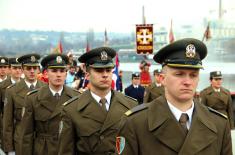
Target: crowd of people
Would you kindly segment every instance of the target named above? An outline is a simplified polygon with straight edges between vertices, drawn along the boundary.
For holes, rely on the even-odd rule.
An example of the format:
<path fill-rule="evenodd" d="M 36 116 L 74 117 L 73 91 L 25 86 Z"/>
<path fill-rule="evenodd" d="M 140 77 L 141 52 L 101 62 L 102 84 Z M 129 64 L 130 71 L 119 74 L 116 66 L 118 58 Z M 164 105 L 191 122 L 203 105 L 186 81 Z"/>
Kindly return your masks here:
<path fill-rule="evenodd" d="M 153 74 L 153 82 L 149 70 L 150 64 L 146 61 L 140 62 L 140 72 L 136 72 L 131 75 L 131 85 L 123 90 L 122 81 L 118 81 L 119 91 L 114 90 L 112 80 L 114 65 L 113 59 L 116 55 L 116 51 L 109 47 L 101 47 L 95 48 L 85 53 L 75 60 L 72 53 L 65 54 L 53 53 L 46 56 L 39 62 L 41 56 L 37 54 L 28 54 L 15 58 L 0 57 L 0 147 L 7 155 L 73 155 L 77 154 L 96 155 L 109 155 L 113 154 L 132 155 L 154 155 L 158 154 L 165 155 L 191 155 L 195 154 L 232 155 L 231 131 L 234 127 L 232 100 L 229 90 L 222 87 L 223 77 L 221 71 L 210 72 L 210 79 L 211 84 L 197 95 L 196 90 L 199 80 L 200 69 L 204 68 L 201 61 L 207 56 L 207 47 L 203 42 L 192 38 L 185 38 L 167 45 L 158 51 L 153 58 L 155 62 L 162 65 L 162 69 L 154 69 Z M 122 78 L 122 70 L 118 73 Z M 79 67 L 77 61 L 81 64 Z"/>

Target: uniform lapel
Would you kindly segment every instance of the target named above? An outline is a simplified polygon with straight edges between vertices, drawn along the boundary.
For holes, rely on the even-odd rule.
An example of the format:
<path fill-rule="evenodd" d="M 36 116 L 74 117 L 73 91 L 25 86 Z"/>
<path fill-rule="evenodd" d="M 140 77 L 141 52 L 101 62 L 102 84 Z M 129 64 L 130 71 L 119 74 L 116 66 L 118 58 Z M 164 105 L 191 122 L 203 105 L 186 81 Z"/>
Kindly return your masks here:
<path fill-rule="evenodd" d="M 20 97 L 24 99 L 26 94 L 29 92 L 29 89 L 26 84 L 24 80 L 22 79 L 18 84 L 17 82 L 16 93 L 16 94 L 20 96 Z"/>
<path fill-rule="evenodd" d="M 101 108 L 95 100 L 91 95 L 90 91 L 88 90 L 84 92 L 80 95 L 80 96 L 78 100 L 77 109 L 77 110 L 82 116 L 99 122 L 102 123 L 104 122 L 106 118 L 106 114 L 103 112 Z"/>
<path fill-rule="evenodd" d="M 124 96 L 119 94 L 118 92 L 114 91 L 112 94 L 112 98 L 110 108 L 107 115 L 106 119 L 102 128 L 101 131 L 102 132 L 109 128 L 110 127 L 120 121 L 121 118 L 126 111 L 132 107 L 127 106 L 129 105 L 125 103 L 128 102 L 124 99 L 123 98 Z"/>
<path fill-rule="evenodd" d="M 38 80 L 37 81 L 35 88 L 39 88 L 44 85 L 44 83 Z"/>
<path fill-rule="evenodd" d="M 56 103 L 52 102 L 50 102 L 54 99 L 50 90 L 49 91 L 49 86 L 47 85 L 43 87 L 42 86 L 39 92 L 38 97 L 40 105 L 44 107 L 50 111 L 51 113 L 53 112 L 56 105 Z"/>
<path fill-rule="evenodd" d="M 196 103 L 195 106 L 195 111 L 194 109 L 192 124 L 187 137 L 183 146 L 180 152 L 178 153 L 183 155 L 186 154 L 195 154 L 208 146 L 212 143 L 217 139 L 217 131 L 216 127 L 213 123 L 213 122 L 210 118 L 209 111 L 204 107 L 198 103 Z"/>
<path fill-rule="evenodd" d="M 148 112 L 148 123 L 149 129 L 153 134 L 159 141 L 173 150 L 177 152 L 179 152 L 183 144 L 185 139 L 185 135 L 182 129 L 179 124 L 176 120 L 174 116 L 171 112 L 167 104 L 167 103 L 166 99 L 161 96 L 157 101 L 150 104 L 152 105 L 149 105 Z"/>
<path fill-rule="evenodd" d="M 62 104 L 74 96 L 72 91 L 73 91 L 72 89 L 68 89 L 68 87 L 64 86 L 63 89 L 63 91 L 59 100 L 58 102 L 57 100 L 56 106 L 51 116 L 52 119 L 54 117 L 61 113 L 62 108 Z"/>
<path fill-rule="evenodd" d="M 219 93 L 214 91 L 214 90 L 211 85 L 208 90 L 208 93 L 212 95 L 215 99 L 222 101 L 222 104 L 221 102 L 217 102 L 217 103 L 221 103 L 222 105 L 222 106 L 227 103 L 227 98 L 225 93 L 221 87 L 221 89 Z"/>

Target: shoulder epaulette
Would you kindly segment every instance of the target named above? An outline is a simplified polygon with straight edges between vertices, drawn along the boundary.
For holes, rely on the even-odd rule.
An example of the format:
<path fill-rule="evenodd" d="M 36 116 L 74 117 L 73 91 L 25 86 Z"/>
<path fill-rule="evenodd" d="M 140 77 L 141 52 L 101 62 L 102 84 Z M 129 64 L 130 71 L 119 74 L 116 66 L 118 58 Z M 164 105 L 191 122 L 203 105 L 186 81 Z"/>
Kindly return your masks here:
<path fill-rule="evenodd" d="M 147 104 L 143 103 L 144 104 L 141 104 L 135 107 L 130 110 L 129 110 L 126 112 L 125 113 L 126 116 L 129 116 L 137 112 L 147 108 L 148 107 Z"/>
<path fill-rule="evenodd" d="M 14 86 L 15 86 L 16 83 L 10 85 L 6 88 L 8 89 Z"/>
<path fill-rule="evenodd" d="M 209 111 L 210 111 L 225 118 L 228 119 L 228 117 L 224 114 L 210 107 L 208 107 Z"/>
<path fill-rule="evenodd" d="M 79 97 L 80 96 L 76 96 L 70 99 L 61 105 L 65 106 L 78 99 Z"/>
<path fill-rule="evenodd" d="M 126 97 L 137 102 L 137 99 L 134 98 L 126 95 L 124 96 Z"/>
<path fill-rule="evenodd" d="M 78 91 L 80 90 L 74 89 L 73 90 L 73 91 L 78 92 L 80 94 L 82 94 Z"/>
<path fill-rule="evenodd" d="M 36 89 L 34 90 L 33 90 L 27 93 L 27 96 L 35 93 L 40 89 Z"/>

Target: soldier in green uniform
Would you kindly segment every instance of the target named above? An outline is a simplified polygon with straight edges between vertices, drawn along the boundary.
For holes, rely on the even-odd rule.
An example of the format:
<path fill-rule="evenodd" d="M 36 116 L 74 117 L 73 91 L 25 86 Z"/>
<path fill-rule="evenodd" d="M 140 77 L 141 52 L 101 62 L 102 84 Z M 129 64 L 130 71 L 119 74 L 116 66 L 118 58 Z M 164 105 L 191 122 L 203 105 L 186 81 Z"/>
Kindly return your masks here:
<path fill-rule="evenodd" d="M 144 103 L 146 103 L 150 102 L 155 99 L 164 94 L 164 88 L 162 84 L 161 83 L 162 76 L 161 75 L 161 69 L 156 69 L 155 71 L 154 69 L 154 74 L 155 82 L 154 82 L 149 86 L 145 88 Z"/>
<path fill-rule="evenodd" d="M 2 140 L 2 128 L 3 130 L 2 126 L 3 112 L 4 104 L 5 92 L 6 88 L 12 84 L 16 83 L 16 82 L 20 81 L 20 78 L 22 73 L 21 62 L 20 64 L 17 60 L 17 58 L 9 58 L 10 72 L 10 76 L 7 77 L 7 79 L 0 83 L 0 116 L 1 114 L 0 121 L 0 136 L 1 134 L 0 140 Z"/>
<path fill-rule="evenodd" d="M 199 40 L 191 38 L 186 38 L 174 42 L 160 49 L 154 56 L 154 60 L 158 63 L 162 64 L 163 68 L 163 77 L 162 84 L 164 85 L 165 95 L 158 98 L 147 104 L 143 104 L 125 113 L 127 117 L 123 121 L 119 135 L 116 140 L 117 148 L 117 153 L 123 155 L 196 155 L 232 155 L 232 150 L 230 130 L 228 120 L 222 115 L 219 112 L 209 108 L 193 100 L 194 94 L 199 81 L 199 69 L 202 68 L 202 64 L 201 60 L 204 59 L 207 53 L 207 49 L 205 44 Z"/>
<path fill-rule="evenodd" d="M 117 52 L 113 49 L 108 47 L 99 47 L 92 50 L 84 54 L 78 59 L 81 63 L 85 63 L 86 67 L 86 74 L 89 80 L 90 84 L 89 90 L 87 90 L 79 96 L 68 101 L 64 105 L 64 109 L 62 114 L 63 122 L 63 128 L 60 137 L 60 141 L 59 154 L 62 155 L 82 154 L 97 155 L 107 155 L 115 153 L 115 140 L 117 133 L 120 121 L 125 112 L 137 105 L 136 100 L 130 98 L 117 91 L 111 90 L 112 75 L 112 71 L 114 67 L 113 60 Z"/>
<path fill-rule="evenodd" d="M 231 129 L 234 128 L 233 108 L 232 107 L 232 100 L 231 96 L 230 91 L 223 87 L 222 86 L 222 75 L 221 71 L 212 71 L 214 72 L 210 72 L 210 81 L 211 85 L 200 92 L 200 96 L 201 102 L 207 106 L 212 108 L 224 114 L 228 119 L 230 123 L 230 127 Z"/>
<path fill-rule="evenodd" d="M 0 56 L 0 83 L 5 80 L 7 79 L 7 77 L 9 66 L 9 61 L 7 57 Z"/>
<path fill-rule="evenodd" d="M 48 79 L 48 85 L 42 87 L 34 91 L 28 93 L 25 99 L 25 112 L 21 122 L 21 135 L 20 144 L 22 147 L 20 150 L 22 151 L 21 155 L 57 155 L 59 147 L 58 146 L 58 138 L 60 134 L 61 130 L 63 126 L 60 115 L 61 113 L 63 103 L 80 94 L 77 90 L 70 88 L 64 85 L 67 73 L 66 67 L 68 63 L 68 56 L 61 54 L 51 54 L 42 59 L 41 64 L 47 71 Z"/>
<path fill-rule="evenodd" d="M 18 58 L 18 60 L 22 65 L 23 72 L 25 76 L 25 79 L 22 79 L 18 82 L 9 86 L 6 90 L 5 95 L 4 105 L 3 126 L 3 147 L 4 151 L 10 153 L 14 153 L 14 151 L 17 155 L 20 153 L 19 150 L 19 136 L 21 131 L 20 130 L 19 125 L 21 121 L 24 111 L 23 106 L 24 108 L 24 99 L 27 93 L 33 89 L 38 88 L 44 85 L 41 81 L 37 81 L 37 75 L 39 71 L 39 66 L 38 59 L 41 57 L 37 54 L 28 54 L 22 56 Z"/>

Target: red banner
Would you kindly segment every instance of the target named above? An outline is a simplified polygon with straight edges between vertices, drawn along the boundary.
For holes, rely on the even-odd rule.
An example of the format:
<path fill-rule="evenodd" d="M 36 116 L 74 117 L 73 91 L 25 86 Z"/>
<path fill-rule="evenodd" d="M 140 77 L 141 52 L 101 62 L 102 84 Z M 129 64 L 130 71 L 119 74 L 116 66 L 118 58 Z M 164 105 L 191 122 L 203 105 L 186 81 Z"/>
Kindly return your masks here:
<path fill-rule="evenodd" d="M 152 54 L 153 52 L 153 24 L 142 24 L 140 25 L 136 25 L 136 42 L 137 54 Z"/>

